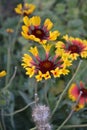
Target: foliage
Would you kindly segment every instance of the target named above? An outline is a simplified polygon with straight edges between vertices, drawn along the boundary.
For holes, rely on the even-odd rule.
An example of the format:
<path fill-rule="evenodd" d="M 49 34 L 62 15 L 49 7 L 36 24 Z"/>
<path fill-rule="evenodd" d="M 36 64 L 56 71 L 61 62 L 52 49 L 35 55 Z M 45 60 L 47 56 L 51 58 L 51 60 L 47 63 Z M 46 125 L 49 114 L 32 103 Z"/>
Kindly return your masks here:
<path fill-rule="evenodd" d="M 74 63 L 73 68 L 70 68 L 71 72 L 69 75 L 63 76 L 54 80 L 52 79 L 48 79 L 45 84 L 44 81 L 36 83 L 34 78 L 29 78 L 29 77 L 25 75 L 25 70 L 21 67 L 23 53 L 24 55 L 30 47 L 31 46 L 35 46 L 33 45 L 39 46 L 38 44 L 27 40 L 22 37 L 21 33 L 23 22 L 23 20 L 20 15 L 16 14 L 14 10 L 14 9 L 18 3 L 23 3 L 23 1 L 21 0 L 18 1 L 16 0 L 9 1 L 9 2 L 5 0 L 1 0 L 0 5 L 0 71 L 4 69 L 7 71 L 7 75 L 4 77 L 0 78 L 0 130 L 32 130 L 35 126 L 32 116 L 32 108 L 34 107 L 35 93 L 35 87 L 38 83 L 38 87 L 37 89 L 41 105 L 42 104 L 44 104 L 49 105 L 51 113 L 52 118 L 51 119 L 52 128 L 53 130 L 57 130 L 57 129 L 70 113 L 73 104 L 68 98 L 68 94 L 66 93 L 63 98 L 61 102 L 56 110 L 52 116 L 52 113 L 61 94 L 66 87 L 69 82 L 72 78 L 75 72 L 78 67 L 78 61 L 74 61 Z M 87 1 L 79 0 L 42 0 L 44 1 L 38 0 L 26 0 L 26 2 L 34 4 L 36 7 L 35 11 L 29 16 L 31 17 L 37 15 L 41 16 L 42 24 L 46 18 L 52 19 L 51 20 L 54 24 L 52 31 L 57 30 L 59 30 L 62 35 L 59 39 L 64 35 L 67 34 L 74 37 L 78 37 L 82 39 L 86 39 L 87 41 Z M 81 126 L 80 128 L 80 124 L 86 124 L 87 126 L 87 111 L 86 107 L 79 111 L 74 113 L 71 117 L 67 122 L 66 127 L 61 129 L 80 130 L 85 130 L 87 127 Z M 72 81 L 78 83 L 81 79 L 85 84 L 87 88 L 87 72 L 86 74 L 87 68 L 87 59 L 84 59 L 78 71 Z M 13 30 L 13 32 L 9 32 L 5 30 L 9 29 L 9 28 Z M 19 111 L 23 108 L 25 108 L 24 111 Z M 25 106 L 30 104 L 30 106 L 26 108 Z M 43 58 L 43 52 L 41 52 L 42 56 Z M 12 115 L 9 113 L 13 113 Z M 76 127 L 72 126 L 76 125 Z M 70 128 L 68 127 L 71 126 Z"/>

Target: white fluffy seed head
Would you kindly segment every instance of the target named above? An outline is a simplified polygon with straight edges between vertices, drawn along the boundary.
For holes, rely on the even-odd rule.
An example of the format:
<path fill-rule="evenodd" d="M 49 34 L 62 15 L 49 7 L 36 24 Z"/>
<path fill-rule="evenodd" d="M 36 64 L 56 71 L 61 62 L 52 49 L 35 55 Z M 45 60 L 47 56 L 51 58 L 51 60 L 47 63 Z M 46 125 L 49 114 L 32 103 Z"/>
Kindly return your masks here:
<path fill-rule="evenodd" d="M 44 105 L 38 105 L 34 107 L 33 110 L 32 115 L 34 122 L 35 122 L 38 129 L 39 130 L 51 130 L 51 125 L 50 127 L 49 122 L 50 112 L 49 107 L 48 107 Z"/>

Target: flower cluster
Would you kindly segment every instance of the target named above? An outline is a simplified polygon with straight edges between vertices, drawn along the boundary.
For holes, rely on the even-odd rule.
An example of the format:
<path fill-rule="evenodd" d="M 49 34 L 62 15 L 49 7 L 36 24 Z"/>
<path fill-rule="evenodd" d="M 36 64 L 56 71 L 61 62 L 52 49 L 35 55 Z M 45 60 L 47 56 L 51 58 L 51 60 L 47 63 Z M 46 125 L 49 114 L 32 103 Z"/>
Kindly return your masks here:
<path fill-rule="evenodd" d="M 52 21 L 48 18 L 45 19 L 43 23 L 43 21 L 40 16 L 36 16 L 28 17 L 28 15 L 32 13 L 34 11 L 35 7 L 34 5 L 26 3 L 24 3 L 23 7 L 20 3 L 15 9 L 16 13 L 21 14 L 25 17 L 23 17 L 23 22 L 21 34 L 26 40 L 33 41 L 34 44 L 30 47 L 28 53 L 25 53 L 22 58 L 22 65 L 23 67 L 26 71 L 26 76 L 27 74 L 30 78 L 33 77 L 35 78 L 37 82 L 40 81 L 49 79 L 54 78 L 58 78 L 62 75 L 67 75 L 70 71 L 70 67 L 73 63 L 74 60 L 79 60 L 85 58 L 87 58 L 87 40 L 81 39 L 76 37 L 72 37 L 67 35 L 61 36 L 61 33 L 57 30 L 51 31 L 54 25 Z M 87 101 L 87 91 L 84 87 L 83 83 L 81 81 L 79 85 L 75 84 L 75 83 L 70 86 L 68 94 L 69 94 L 69 98 L 73 100 L 73 101 L 77 101 L 77 99 L 79 96 L 80 93 L 81 95 L 79 101 L 77 105 L 77 109 L 83 108 L 85 104 Z M 38 45 L 38 46 L 35 45 L 39 44 Z"/>
<path fill-rule="evenodd" d="M 45 19 L 44 24 L 42 21 L 40 16 L 31 16 L 33 17 L 24 16 L 23 19 L 22 31 L 21 33 L 24 38 L 30 41 L 30 40 L 36 43 L 39 43 L 40 49 L 36 46 L 30 47 L 29 52 L 29 54 L 24 54 L 23 58 L 22 59 L 22 65 L 25 69 L 26 70 L 26 74 L 30 77 L 35 77 L 37 81 L 41 81 L 43 79 L 47 80 L 48 79 L 54 77 L 59 77 L 62 75 L 68 74 L 69 72 L 69 66 L 72 65 L 72 61 L 74 60 L 78 60 L 78 56 L 80 58 L 87 58 L 87 40 L 83 40 L 79 38 L 75 38 L 67 35 L 61 36 L 63 37 L 59 40 L 58 40 L 61 34 L 60 33 L 58 30 L 52 31 L 51 30 L 53 26 L 54 25 L 52 21 L 48 18 Z M 23 7 L 20 3 L 15 10 L 16 12 L 20 14 L 29 14 L 29 12 L 33 12 L 35 8 L 35 6 L 27 3 L 24 3 Z M 42 58 L 40 52 L 41 54 L 44 48 L 44 55 Z M 50 53 L 51 48 L 54 48 L 54 52 L 52 52 Z"/>

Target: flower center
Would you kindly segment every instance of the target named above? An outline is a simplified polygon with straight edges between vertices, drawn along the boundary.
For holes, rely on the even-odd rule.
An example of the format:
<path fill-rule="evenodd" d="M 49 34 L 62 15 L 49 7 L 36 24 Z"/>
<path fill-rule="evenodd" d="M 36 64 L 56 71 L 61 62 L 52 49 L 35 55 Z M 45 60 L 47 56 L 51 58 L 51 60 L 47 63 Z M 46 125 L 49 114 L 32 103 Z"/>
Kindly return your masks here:
<path fill-rule="evenodd" d="M 48 70 L 49 72 L 55 68 L 55 65 L 52 61 L 46 60 L 42 61 L 39 63 L 39 68 L 42 73 L 46 73 Z"/>
<path fill-rule="evenodd" d="M 70 45 L 68 48 L 68 50 L 72 53 L 78 53 L 79 55 L 80 51 L 80 48 L 76 45 Z"/>
<path fill-rule="evenodd" d="M 82 91 L 82 95 L 83 97 L 87 97 L 87 89 L 83 88 L 81 88 L 80 91 Z"/>
<path fill-rule="evenodd" d="M 36 35 L 34 36 L 40 39 L 40 40 L 47 39 L 49 37 L 49 33 L 43 29 L 39 29 L 35 28 L 36 29 L 31 30 L 31 34 Z"/>

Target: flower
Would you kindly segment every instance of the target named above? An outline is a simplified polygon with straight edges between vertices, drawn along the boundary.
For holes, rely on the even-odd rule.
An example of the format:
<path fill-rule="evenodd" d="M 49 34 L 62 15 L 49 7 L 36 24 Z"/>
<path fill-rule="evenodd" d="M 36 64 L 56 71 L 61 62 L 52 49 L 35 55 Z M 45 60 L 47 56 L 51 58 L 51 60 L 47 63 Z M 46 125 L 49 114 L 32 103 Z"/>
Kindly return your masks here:
<path fill-rule="evenodd" d="M 30 78 L 34 76 L 35 77 L 37 81 L 42 81 L 40 80 L 44 79 L 46 80 L 51 78 L 52 77 L 60 77 L 61 75 L 65 75 L 69 73 L 69 70 L 66 68 L 69 67 L 71 65 L 71 61 L 68 61 L 68 57 L 65 58 L 65 59 L 55 54 L 55 50 L 54 53 L 54 57 L 53 54 L 51 56 L 50 50 L 52 46 L 53 45 L 46 44 L 48 45 L 42 45 L 40 49 L 39 48 L 35 46 L 36 47 L 31 47 L 29 51 L 30 54 L 24 54 L 24 56 L 22 58 L 22 65 L 24 69 L 25 67 L 26 72 L 26 76 L 27 74 Z M 41 57 L 42 52 L 42 50 L 44 54 Z"/>
<path fill-rule="evenodd" d="M 6 74 L 6 70 L 5 72 L 4 70 L 0 72 L 0 78 L 5 76 Z"/>
<path fill-rule="evenodd" d="M 35 9 L 35 5 L 26 3 L 24 3 L 23 7 L 22 4 L 18 4 L 16 8 L 15 7 L 15 12 L 22 15 L 28 15 L 32 14 L 32 13 Z"/>
<path fill-rule="evenodd" d="M 33 109 L 32 115 L 33 119 L 36 124 L 36 126 L 38 129 L 39 130 L 51 130 L 51 125 L 49 124 L 50 112 L 49 107 L 46 107 L 48 106 L 37 104 L 39 105 L 36 105 Z"/>
<path fill-rule="evenodd" d="M 25 25 L 22 26 L 22 36 L 26 39 L 35 41 L 40 43 L 45 44 L 48 40 L 53 41 L 57 39 L 57 35 L 58 36 L 61 34 L 57 31 L 52 31 L 54 32 L 48 31 L 53 27 L 53 23 L 50 21 L 51 20 L 47 18 L 45 21 L 43 27 L 41 24 L 41 18 L 38 16 L 33 16 L 32 18 L 28 18 L 26 15 L 23 19 Z"/>
<path fill-rule="evenodd" d="M 69 98 L 73 101 L 77 101 L 78 98 L 81 93 L 81 95 L 79 99 L 78 103 L 76 107 L 76 110 L 78 110 L 84 107 L 87 102 L 87 90 L 84 86 L 84 84 L 81 80 L 79 84 L 73 83 L 72 85 L 71 83 L 70 89 L 69 87 L 68 94 Z"/>
<path fill-rule="evenodd" d="M 79 38 L 68 37 L 68 35 L 67 35 L 63 37 L 65 41 L 65 43 L 61 41 L 58 41 L 56 45 L 57 49 L 57 53 L 60 49 L 61 50 L 61 54 L 65 53 L 69 54 L 69 57 L 73 60 L 77 60 L 77 57 L 86 58 L 87 58 L 87 40 L 82 40 Z"/>

